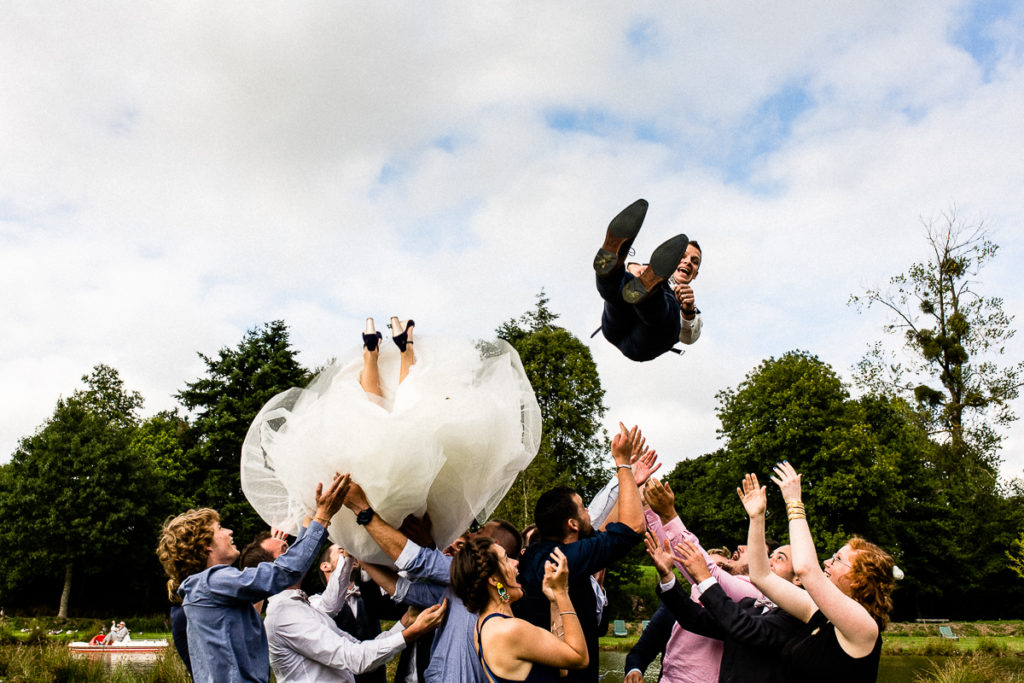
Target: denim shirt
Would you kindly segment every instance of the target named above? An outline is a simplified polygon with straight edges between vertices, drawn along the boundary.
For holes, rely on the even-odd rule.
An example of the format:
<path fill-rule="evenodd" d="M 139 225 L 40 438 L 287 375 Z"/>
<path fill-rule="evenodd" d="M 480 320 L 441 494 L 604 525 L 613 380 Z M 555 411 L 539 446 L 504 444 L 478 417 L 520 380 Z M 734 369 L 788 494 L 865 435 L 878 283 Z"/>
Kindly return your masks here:
<path fill-rule="evenodd" d="M 326 534 L 324 527 L 314 520 L 304 535 L 273 563 L 265 562 L 256 567 L 239 570 L 229 565 L 215 565 L 185 579 L 178 590 L 188 622 L 187 631 L 194 680 L 198 683 L 240 683 L 245 682 L 268 683 L 270 670 L 267 637 L 260 616 L 253 607 L 254 603 L 276 594 L 300 581 L 317 556 Z"/>
<path fill-rule="evenodd" d="M 400 578 L 394 599 L 414 606 L 427 607 L 448 599 L 447 611 L 442 623 L 435 632 L 430 661 L 424 673 L 424 682 L 429 683 L 445 683 L 450 680 L 462 683 L 486 683 L 486 679 L 475 648 L 474 637 L 477 615 L 469 612 L 450 587 L 450 568 L 452 559 L 436 549 L 422 548 L 409 540 L 396 562 L 396 566 L 407 573 L 407 578 Z"/>

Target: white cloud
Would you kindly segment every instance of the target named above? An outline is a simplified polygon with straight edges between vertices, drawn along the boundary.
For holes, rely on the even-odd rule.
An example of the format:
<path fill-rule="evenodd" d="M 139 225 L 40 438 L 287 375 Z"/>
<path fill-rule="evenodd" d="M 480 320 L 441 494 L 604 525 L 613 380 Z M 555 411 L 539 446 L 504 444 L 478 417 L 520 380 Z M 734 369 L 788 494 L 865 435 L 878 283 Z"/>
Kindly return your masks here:
<path fill-rule="evenodd" d="M 989 71 L 951 41 L 968 10 L 962 2 L 866 3 L 843 7 L 807 2 L 754 10 L 746 2 L 667 7 L 662 3 L 434 3 L 422 6 L 385 2 L 364 6 L 305 3 L 261 7 L 246 3 L 180 3 L 159 8 L 131 3 L 12 10 L 0 31 L 0 124 L 0 282 L 7 292 L 0 357 L 6 389 L 0 420 L 0 453 L 9 453 L 96 362 L 113 363 L 153 410 L 173 405 L 171 395 L 203 370 L 194 353 L 236 344 L 246 328 L 277 317 L 288 321 L 305 364 L 315 365 L 356 345 L 364 316 L 414 316 L 421 331 L 481 335 L 528 309 L 542 286 L 569 329 L 585 339 L 600 320 L 589 263 L 611 215 L 640 195 L 653 202 L 637 246 L 641 256 L 678 230 L 700 240 L 707 255 L 696 289 L 706 317 L 705 337 L 684 355 L 641 365 L 629 364 L 599 337 L 591 341 L 607 389 L 610 417 L 646 422 L 654 444 L 685 457 L 716 448 L 715 391 L 735 384 L 763 358 L 801 347 L 819 355 L 843 375 L 881 328 L 877 314 L 859 316 L 844 304 L 850 294 L 880 283 L 925 254 L 919 218 L 957 205 L 992 222 L 1004 249 L 985 280 L 1019 318 L 1024 305 L 1019 294 L 1024 140 L 1019 125 L 1024 79 L 1019 22 L 999 21 L 996 64 Z M 775 137 L 783 122 L 757 119 L 765 100 L 791 89 L 806 94 L 786 137 Z M 596 121 L 591 128 L 555 130 L 548 118 L 558 112 Z M 1024 467 L 1018 425 L 1006 445 L 1007 473 Z"/>

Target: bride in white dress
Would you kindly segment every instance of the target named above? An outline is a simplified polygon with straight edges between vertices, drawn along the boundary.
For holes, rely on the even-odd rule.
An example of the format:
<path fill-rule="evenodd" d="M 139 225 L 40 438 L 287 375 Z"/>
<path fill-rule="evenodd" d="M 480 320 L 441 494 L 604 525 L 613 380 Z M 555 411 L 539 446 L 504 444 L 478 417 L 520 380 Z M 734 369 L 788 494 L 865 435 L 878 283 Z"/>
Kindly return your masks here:
<path fill-rule="evenodd" d="M 539 449 L 541 430 L 540 409 L 516 351 L 504 341 L 484 342 L 432 337 L 412 339 L 415 322 L 392 319 L 393 346 L 382 347 L 382 338 L 368 318 L 361 357 L 331 364 L 305 388 L 293 388 L 275 396 L 262 409 L 250 427 L 242 449 L 241 482 L 247 499 L 267 524 L 296 535 L 314 503 L 309 492 L 336 472 L 347 472 L 361 485 L 376 513 L 397 529 L 408 515 L 429 513 L 435 542 L 442 549 L 464 532 L 475 518 L 486 519 Z M 343 509 L 332 519 L 330 537 L 363 561 L 391 564 L 348 509 Z"/>

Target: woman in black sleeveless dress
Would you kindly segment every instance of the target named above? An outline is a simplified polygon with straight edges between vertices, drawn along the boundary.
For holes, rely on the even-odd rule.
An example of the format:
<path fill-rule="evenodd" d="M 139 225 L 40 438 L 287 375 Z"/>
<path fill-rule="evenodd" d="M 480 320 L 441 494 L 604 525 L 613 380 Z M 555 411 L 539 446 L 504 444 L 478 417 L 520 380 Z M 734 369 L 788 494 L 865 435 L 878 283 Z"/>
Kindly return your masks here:
<path fill-rule="evenodd" d="M 523 681 L 531 683 L 556 683 L 560 668 L 582 669 L 588 665 L 588 652 L 582 628 L 568 595 L 568 567 L 564 553 L 556 548 L 545 568 L 543 591 L 551 603 L 553 615 L 557 613 L 564 631 L 564 639 L 513 615 L 510 604 L 523 596 L 523 591 L 517 580 L 518 558 L 509 558 L 502 547 L 486 537 L 477 537 L 467 542 L 453 558 L 451 569 L 452 588 L 469 611 L 478 615 L 475 644 L 484 670 L 492 682 Z"/>
<path fill-rule="evenodd" d="M 881 652 L 881 632 L 887 624 L 892 605 L 895 566 L 890 555 L 877 546 L 857 537 L 853 538 L 820 567 L 801 498 L 800 477 L 787 461 L 775 467 L 772 479 L 779 487 L 787 504 L 793 567 L 803 589 L 774 575 L 770 570 L 764 539 L 765 488 L 758 485 L 756 475 L 748 474 L 738 492 L 750 518 L 748 549 L 750 577 L 763 593 L 785 611 L 805 622 L 806 628 L 784 647 L 782 661 L 787 680 L 876 681 Z"/>

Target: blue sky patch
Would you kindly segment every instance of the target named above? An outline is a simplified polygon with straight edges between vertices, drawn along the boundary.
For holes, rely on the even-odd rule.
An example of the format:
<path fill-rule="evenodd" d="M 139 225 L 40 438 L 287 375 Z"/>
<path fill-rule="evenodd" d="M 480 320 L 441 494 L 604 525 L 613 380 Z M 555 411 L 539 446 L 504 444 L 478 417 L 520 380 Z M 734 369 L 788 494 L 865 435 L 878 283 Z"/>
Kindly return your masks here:
<path fill-rule="evenodd" d="M 633 22 L 627 31 L 626 36 L 631 53 L 639 59 L 644 59 L 657 56 L 661 51 L 657 41 L 658 35 L 657 23 L 651 19 L 640 19 Z"/>
<path fill-rule="evenodd" d="M 992 24 L 1012 16 L 1016 4 L 1015 0 L 986 0 L 981 2 L 977 2 L 966 8 L 962 24 L 954 29 L 952 38 L 954 43 L 969 53 L 982 68 L 986 81 L 989 79 L 1001 53 L 1000 47 L 993 34 Z"/>
<path fill-rule="evenodd" d="M 790 84 L 763 100 L 750 115 L 742 120 L 736 130 L 733 139 L 735 144 L 725 151 L 722 163 L 726 172 L 726 182 L 743 184 L 747 182 L 755 162 L 782 147 L 791 135 L 794 121 L 813 106 L 813 100 L 801 84 Z M 760 188 L 765 191 L 774 192 L 774 188 Z"/>

